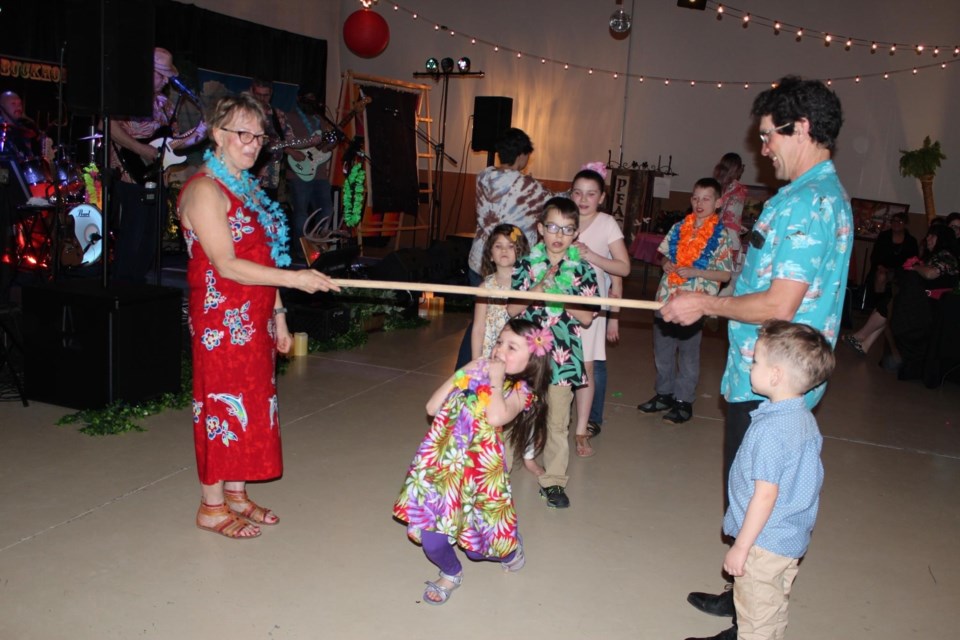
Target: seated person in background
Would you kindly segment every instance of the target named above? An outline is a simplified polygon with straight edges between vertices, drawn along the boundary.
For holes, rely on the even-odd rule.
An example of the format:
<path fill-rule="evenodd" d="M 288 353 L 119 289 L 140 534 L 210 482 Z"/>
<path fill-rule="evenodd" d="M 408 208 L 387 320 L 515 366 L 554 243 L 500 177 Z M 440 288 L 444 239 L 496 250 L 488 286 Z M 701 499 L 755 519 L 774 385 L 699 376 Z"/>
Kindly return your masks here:
<path fill-rule="evenodd" d="M 947 216 L 946 221 L 947 226 L 953 231 L 959 242 L 960 240 L 960 212 L 953 212 Z"/>
<path fill-rule="evenodd" d="M 897 271 L 903 268 L 904 262 L 918 255 L 918 244 L 906 227 L 907 213 L 896 213 L 891 217 L 890 228 L 883 231 L 877 237 L 871 256 L 871 269 L 866 278 L 873 300 L 874 309 L 867 321 L 856 333 L 844 336 L 842 341 L 864 356 L 883 333 L 887 320 L 894 276 Z"/>
<path fill-rule="evenodd" d="M 945 225 L 937 225 L 930 228 L 924 241 L 920 256 L 907 262 L 904 266 L 904 272 L 898 282 L 897 294 L 893 297 L 891 328 L 900 358 L 898 379 L 912 379 L 920 377 L 934 319 L 934 302 L 944 291 L 955 288 L 958 282 L 957 242 L 951 230 Z"/>

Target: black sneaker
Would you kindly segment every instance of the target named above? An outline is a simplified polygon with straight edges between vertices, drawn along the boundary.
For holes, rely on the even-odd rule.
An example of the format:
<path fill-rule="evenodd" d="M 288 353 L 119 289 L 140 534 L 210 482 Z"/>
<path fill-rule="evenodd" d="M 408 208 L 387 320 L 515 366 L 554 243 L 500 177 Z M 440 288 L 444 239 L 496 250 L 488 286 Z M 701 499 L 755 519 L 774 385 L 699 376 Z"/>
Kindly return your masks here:
<path fill-rule="evenodd" d="M 676 424 L 680 424 L 689 421 L 692 416 L 692 404 L 684 401 L 677 401 L 673 407 L 663 416 L 662 420 Z"/>
<path fill-rule="evenodd" d="M 645 413 L 654 413 L 667 410 L 673 408 L 676 403 L 676 401 L 672 394 L 656 394 L 653 398 L 637 407 L 641 411 Z"/>
<path fill-rule="evenodd" d="M 552 486 L 544 488 L 542 486 L 539 491 L 540 496 L 545 498 L 548 507 L 558 509 L 568 508 L 570 503 L 568 496 L 566 495 L 564 487 L 560 486 Z"/>

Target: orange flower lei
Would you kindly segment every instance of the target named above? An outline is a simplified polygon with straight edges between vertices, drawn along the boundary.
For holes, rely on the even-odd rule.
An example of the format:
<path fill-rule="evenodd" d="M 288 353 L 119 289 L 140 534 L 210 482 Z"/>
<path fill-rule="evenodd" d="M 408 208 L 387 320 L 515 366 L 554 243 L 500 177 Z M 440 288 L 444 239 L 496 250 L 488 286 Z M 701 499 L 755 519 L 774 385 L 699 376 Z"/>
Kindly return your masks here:
<path fill-rule="evenodd" d="M 679 237 L 675 244 L 675 255 L 671 256 L 676 267 L 690 267 L 700 258 L 706 246 L 714 234 L 715 229 L 719 221 L 719 216 L 713 215 L 698 227 L 695 226 L 696 214 L 689 214 L 680 226 Z M 675 271 L 667 277 L 670 284 L 679 286 L 687 280 Z"/>

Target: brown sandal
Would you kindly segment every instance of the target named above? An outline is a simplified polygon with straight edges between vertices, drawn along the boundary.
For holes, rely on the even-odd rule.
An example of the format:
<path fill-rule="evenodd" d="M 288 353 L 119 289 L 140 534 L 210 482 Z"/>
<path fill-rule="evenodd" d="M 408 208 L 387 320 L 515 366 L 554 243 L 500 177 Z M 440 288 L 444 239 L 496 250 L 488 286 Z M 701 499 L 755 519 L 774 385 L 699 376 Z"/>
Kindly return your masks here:
<path fill-rule="evenodd" d="M 231 539 L 252 539 L 260 536 L 261 532 L 257 529 L 252 535 L 246 535 L 242 533 L 253 525 L 229 509 L 226 504 L 210 505 L 202 502 L 197 515 L 196 526 L 200 529 L 216 533 Z M 213 526 L 207 526 L 200 523 L 200 516 L 211 517 L 225 517 L 222 521 Z"/>
<path fill-rule="evenodd" d="M 227 504 L 232 512 L 256 524 L 261 525 L 272 526 L 278 524 L 279 518 L 271 510 L 261 507 L 248 498 L 247 491 L 234 491 L 224 490 L 224 496 Z M 273 520 L 268 522 L 267 517 L 273 515 Z"/>
<path fill-rule="evenodd" d="M 576 454 L 578 457 L 585 458 L 595 455 L 595 451 L 589 443 L 590 436 L 588 435 L 575 434 L 576 446 Z"/>

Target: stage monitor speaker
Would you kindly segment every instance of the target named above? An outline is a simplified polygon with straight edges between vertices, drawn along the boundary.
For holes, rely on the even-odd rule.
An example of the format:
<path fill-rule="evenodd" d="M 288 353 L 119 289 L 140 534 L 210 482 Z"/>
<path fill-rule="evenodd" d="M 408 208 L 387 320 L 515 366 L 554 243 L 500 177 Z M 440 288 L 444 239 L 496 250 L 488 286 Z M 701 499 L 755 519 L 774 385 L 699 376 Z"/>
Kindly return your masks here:
<path fill-rule="evenodd" d="M 505 131 L 511 127 L 513 99 L 506 97 L 498 97 L 476 96 L 474 100 L 474 120 L 471 144 L 472 151 L 484 151 L 493 152 L 498 139 Z"/>
<path fill-rule="evenodd" d="M 309 265 L 311 269 L 320 271 L 333 278 L 349 278 L 353 270 L 353 266 L 360 254 L 360 247 L 357 245 L 349 245 L 342 248 L 325 251 L 321 252 L 317 258 Z"/>
<path fill-rule="evenodd" d="M 146 285 L 102 288 L 96 279 L 66 281 L 52 285 L 23 287 L 22 291 L 26 394 L 29 399 L 77 409 L 101 408 L 115 401 L 135 403 L 167 393 L 178 393 L 181 385 L 182 325 L 182 293 L 179 289 Z"/>
<path fill-rule="evenodd" d="M 155 38 L 155 0 L 68 0 L 65 4 L 67 97 L 70 108 L 74 115 L 100 115 L 142 117 L 153 117 L 153 53 Z M 101 66 L 102 72 L 102 106 L 101 101 Z"/>
<path fill-rule="evenodd" d="M 430 263 L 429 268 L 430 282 L 454 284 L 466 284 L 466 274 L 468 266 L 470 243 L 460 243 L 449 239 L 442 241 L 436 241 L 429 247 L 428 254 Z"/>
<path fill-rule="evenodd" d="M 371 268 L 371 273 L 376 280 L 408 282 L 425 282 L 429 280 L 430 258 L 425 250 L 416 248 L 404 248 L 389 254 L 379 263 Z"/>

